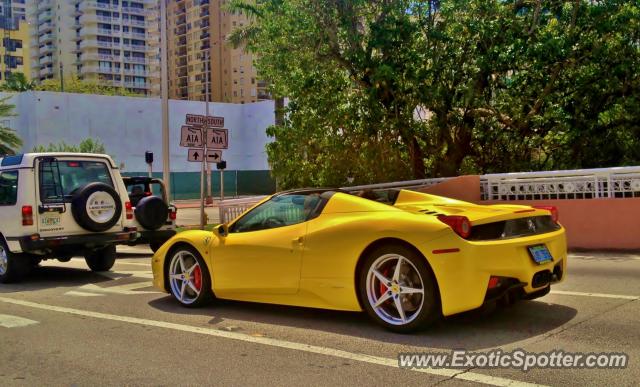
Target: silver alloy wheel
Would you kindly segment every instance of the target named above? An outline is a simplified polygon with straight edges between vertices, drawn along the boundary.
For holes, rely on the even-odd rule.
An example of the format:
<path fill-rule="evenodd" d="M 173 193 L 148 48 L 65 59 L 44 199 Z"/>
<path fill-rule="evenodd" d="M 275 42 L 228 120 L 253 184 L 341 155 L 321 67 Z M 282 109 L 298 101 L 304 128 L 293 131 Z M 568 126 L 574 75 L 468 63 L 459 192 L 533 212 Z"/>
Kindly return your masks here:
<path fill-rule="evenodd" d="M 191 304 L 197 300 L 202 290 L 203 278 L 202 268 L 193 254 L 189 251 L 181 250 L 175 253 L 171 260 L 169 268 L 169 280 L 173 295 L 182 303 L 186 305 Z"/>
<path fill-rule="evenodd" d="M 0 275 L 4 275 L 6 273 L 8 266 L 8 256 L 6 251 L 4 247 L 0 245 Z"/>
<path fill-rule="evenodd" d="M 369 304 L 378 316 L 386 323 L 399 326 L 408 324 L 419 315 L 424 303 L 424 283 L 418 270 L 410 260 L 398 254 L 385 254 L 376 259 L 367 271 L 366 288 Z"/>

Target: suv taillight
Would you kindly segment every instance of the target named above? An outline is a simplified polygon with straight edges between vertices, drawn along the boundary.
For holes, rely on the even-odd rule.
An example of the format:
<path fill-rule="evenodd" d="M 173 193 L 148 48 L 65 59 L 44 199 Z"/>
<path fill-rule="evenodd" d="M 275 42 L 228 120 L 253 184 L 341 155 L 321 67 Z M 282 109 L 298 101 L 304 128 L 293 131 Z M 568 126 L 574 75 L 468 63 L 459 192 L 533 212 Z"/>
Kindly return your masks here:
<path fill-rule="evenodd" d="M 169 219 L 173 221 L 176 220 L 177 216 L 177 208 L 173 207 L 175 208 L 171 208 L 169 214 Z"/>
<path fill-rule="evenodd" d="M 125 203 L 126 215 L 126 219 L 133 219 L 133 208 L 131 202 L 127 202 Z"/>
<path fill-rule="evenodd" d="M 467 217 L 464 216 L 450 215 L 451 216 L 443 215 L 438 216 L 438 220 L 450 226 L 456 234 L 465 239 L 469 237 L 471 232 L 471 224 Z"/>
<path fill-rule="evenodd" d="M 34 224 L 33 219 L 33 210 L 32 206 L 22 206 L 22 211 L 21 209 L 22 215 L 22 225 L 25 226 L 31 226 Z"/>

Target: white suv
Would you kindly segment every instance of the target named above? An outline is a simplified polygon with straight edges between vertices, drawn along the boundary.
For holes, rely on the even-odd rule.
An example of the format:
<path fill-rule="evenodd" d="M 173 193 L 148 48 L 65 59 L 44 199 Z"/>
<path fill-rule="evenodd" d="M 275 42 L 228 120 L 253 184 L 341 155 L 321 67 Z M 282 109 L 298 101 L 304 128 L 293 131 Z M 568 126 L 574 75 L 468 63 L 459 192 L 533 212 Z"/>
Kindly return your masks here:
<path fill-rule="evenodd" d="M 34 266 L 44 259 L 57 259 L 63 262 L 69 261 L 72 256 L 83 255 L 89 267 L 95 271 L 107 271 L 113 266 L 116 255 L 115 245 L 129 243 L 138 237 L 137 229 L 129 226 L 134 214 L 121 175 L 113 160 L 108 155 L 72 153 L 31 153 L 22 155 L 8 156 L 0 159 L 0 239 L 0 282 L 14 282 L 19 280 Z"/>

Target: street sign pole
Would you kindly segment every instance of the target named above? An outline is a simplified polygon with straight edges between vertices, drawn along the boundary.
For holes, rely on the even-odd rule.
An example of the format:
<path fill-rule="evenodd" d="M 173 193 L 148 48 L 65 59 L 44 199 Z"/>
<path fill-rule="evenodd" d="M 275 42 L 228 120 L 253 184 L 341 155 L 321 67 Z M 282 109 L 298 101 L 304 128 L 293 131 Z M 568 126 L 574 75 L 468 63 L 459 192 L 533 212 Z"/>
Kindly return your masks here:
<path fill-rule="evenodd" d="M 205 76 L 206 84 L 205 88 L 206 98 L 206 116 L 209 117 L 209 102 L 211 93 L 210 92 L 210 56 L 208 50 L 205 55 L 206 57 L 206 72 Z M 212 204 L 213 202 L 212 198 L 211 177 L 212 173 L 211 168 L 211 164 L 209 160 L 208 154 L 205 154 L 206 163 L 207 169 L 207 191 L 206 204 Z"/>
<path fill-rule="evenodd" d="M 205 176 L 208 169 L 207 150 L 206 132 L 208 128 L 206 122 L 203 126 L 203 134 L 205 138 L 204 143 L 204 152 L 201 164 L 201 181 L 200 204 L 200 229 L 204 230 L 205 224 L 205 180 L 207 180 L 207 184 L 210 188 L 210 179 Z M 205 54 L 205 81 L 206 85 L 205 89 L 205 117 L 209 117 L 209 91 L 208 87 L 209 71 L 209 58 L 208 54 Z"/>
<path fill-rule="evenodd" d="M 222 202 L 224 199 L 224 169 L 221 169 L 220 172 L 220 201 Z"/>
<path fill-rule="evenodd" d="M 160 25 L 161 45 L 161 82 L 162 138 L 163 172 L 163 178 L 166 189 L 167 201 L 171 200 L 170 160 L 169 119 L 168 86 L 168 61 L 167 24 L 167 7 L 166 0 L 161 0 L 161 21 Z"/>

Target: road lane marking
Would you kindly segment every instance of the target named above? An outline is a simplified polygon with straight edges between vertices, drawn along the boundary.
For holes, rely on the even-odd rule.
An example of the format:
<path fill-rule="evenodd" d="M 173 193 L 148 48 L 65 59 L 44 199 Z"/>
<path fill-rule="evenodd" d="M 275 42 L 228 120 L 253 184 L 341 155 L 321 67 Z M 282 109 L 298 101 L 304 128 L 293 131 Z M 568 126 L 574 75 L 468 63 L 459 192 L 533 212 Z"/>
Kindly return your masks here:
<path fill-rule="evenodd" d="M 617 299 L 634 300 L 639 300 L 640 296 L 624 295 L 613 294 L 597 293 L 585 292 L 563 291 L 557 290 L 553 290 L 549 293 L 554 294 L 562 295 L 581 296 L 587 297 L 610 298 Z"/>
<path fill-rule="evenodd" d="M 11 328 L 22 327 L 31 325 L 38 324 L 38 321 L 11 315 L 0 314 L 0 326 L 7 328 Z"/>
<path fill-rule="evenodd" d="M 121 270 L 116 271 L 98 272 L 96 274 L 112 279 L 116 280 L 125 277 L 132 277 L 148 279 L 153 279 L 153 273 L 150 271 L 137 271 Z"/>
<path fill-rule="evenodd" d="M 69 291 L 65 293 L 65 295 L 78 296 L 85 297 L 89 297 L 104 296 L 104 294 L 99 294 L 86 292 L 78 291 Z"/>
<path fill-rule="evenodd" d="M 383 366 L 398 368 L 398 360 L 359 353 L 354 353 L 342 350 L 318 346 L 281 340 L 272 338 L 253 336 L 241 333 L 153 320 L 123 316 L 44 304 L 4 297 L 0 297 L 1 302 L 27 307 L 56 312 L 105 320 L 109 320 L 199 334 L 235 340 L 304 352 L 323 355 Z M 523 382 L 500 377 L 496 377 L 457 369 L 431 369 L 412 369 L 408 371 L 419 372 L 444 377 L 497 386 L 531 387 L 540 385 Z"/>
<path fill-rule="evenodd" d="M 136 283 L 121 285 L 106 287 L 101 287 L 94 284 L 87 284 L 82 286 L 77 289 L 83 291 L 87 291 L 116 294 L 127 295 L 150 294 L 159 294 L 162 292 L 156 291 L 148 291 L 136 290 L 153 286 L 151 282 L 140 282 Z"/>

